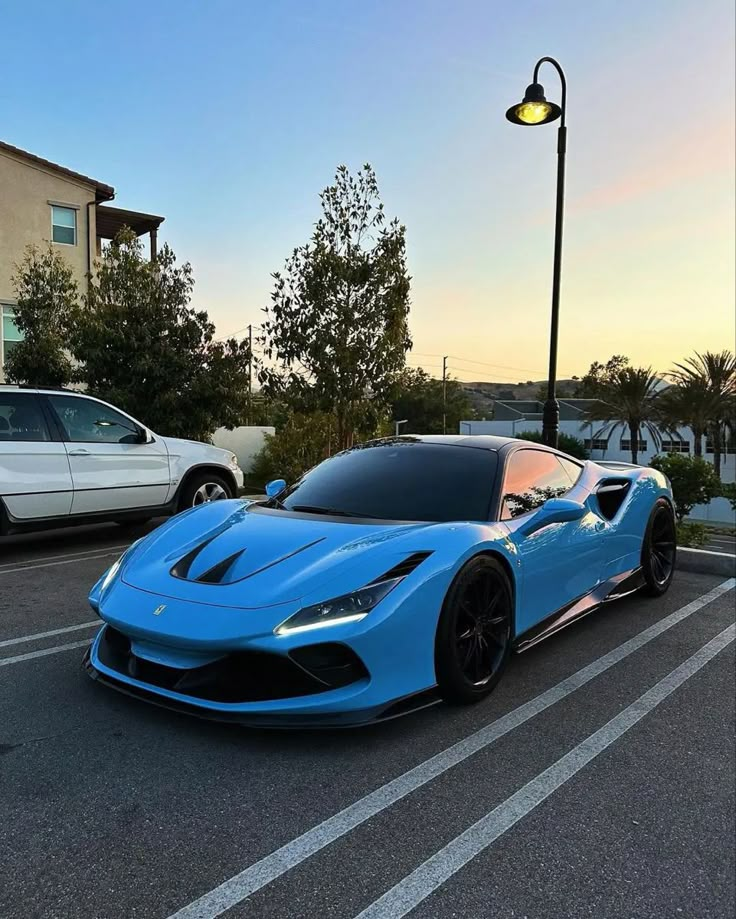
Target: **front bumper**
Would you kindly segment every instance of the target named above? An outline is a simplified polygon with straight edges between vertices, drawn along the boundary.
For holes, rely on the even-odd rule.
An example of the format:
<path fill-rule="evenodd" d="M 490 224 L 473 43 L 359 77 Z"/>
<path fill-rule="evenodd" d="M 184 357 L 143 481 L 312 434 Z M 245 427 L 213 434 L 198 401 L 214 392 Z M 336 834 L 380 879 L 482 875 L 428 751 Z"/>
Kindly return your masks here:
<path fill-rule="evenodd" d="M 178 670 L 135 657 L 125 636 L 106 624 L 100 631 L 84 658 L 84 668 L 92 679 L 125 694 L 177 712 L 209 720 L 255 727 L 290 728 L 359 726 L 390 719 L 434 704 L 440 700 L 434 687 L 395 700 L 361 707 L 360 701 L 370 683 L 367 672 L 353 653 L 344 655 L 341 674 L 333 667 L 329 674 L 323 669 L 320 677 L 297 666 L 288 674 L 285 657 L 278 666 L 275 655 L 260 655 L 271 659 L 258 665 L 258 672 L 248 672 L 247 664 L 254 665 L 254 658 L 241 657 L 238 663 L 245 665 L 234 669 L 219 665 L 225 675 L 236 676 L 236 680 L 216 679 L 216 664 Z M 249 701 L 227 701 L 228 697 L 239 693 L 266 697 L 275 691 L 284 697 L 276 699 L 266 698 Z M 319 683 L 328 676 L 347 685 L 336 688 L 327 688 Z M 297 696 L 285 696 L 286 692 L 302 692 Z M 280 666 L 280 673 L 269 671 Z"/>

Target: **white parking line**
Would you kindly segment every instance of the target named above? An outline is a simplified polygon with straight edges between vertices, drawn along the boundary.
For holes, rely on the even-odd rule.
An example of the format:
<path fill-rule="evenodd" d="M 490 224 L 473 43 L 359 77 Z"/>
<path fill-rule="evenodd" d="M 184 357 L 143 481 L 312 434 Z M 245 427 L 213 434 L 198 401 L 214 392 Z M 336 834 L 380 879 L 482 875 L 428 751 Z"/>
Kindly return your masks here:
<path fill-rule="evenodd" d="M 736 626 L 732 624 L 606 724 L 575 747 L 440 850 L 359 914 L 355 919 L 401 919 L 462 868 L 557 790 L 653 710 L 732 642 L 736 636 Z"/>
<path fill-rule="evenodd" d="M 169 919 L 213 919 L 393 804 L 499 739 L 556 703 L 562 700 L 675 625 L 735 587 L 736 579 L 730 578 L 703 595 L 659 621 L 566 679 L 471 735 L 375 790 L 281 847 L 173 914 Z"/>
<path fill-rule="evenodd" d="M 0 667 L 50 655 L 64 651 L 87 646 L 91 643 L 91 639 L 86 639 L 81 641 L 73 642 L 62 645 L 10 657 L 6 658 L 0 658 Z"/>
<path fill-rule="evenodd" d="M 55 561 L 53 560 L 71 558 L 77 556 L 81 557 L 90 554 L 96 554 L 103 551 L 114 550 L 120 551 L 128 548 L 128 544 L 123 545 L 101 546 L 95 549 L 81 550 L 73 552 L 65 553 L 53 556 L 34 558 L 28 560 L 28 564 L 34 564 L 40 562 Z M 26 563 L 22 561 L 17 561 L 13 562 L 8 562 L 0 564 L 0 570 L 11 565 L 18 566 Z"/>
<path fill-rule="evenodd" d="M 0 575 L 15 573 L 56 566 L 91 560 L 95 560 L 113 556 L 117 556 L 121 553 L 117 550 L 113 551 L 108 551 L 95 555 L 89 555 L 82 557 L 66 558 L 65 560 L 53 561 L 40 564 L 30 564 L 12 568 L 0 569 Z"/>
<path fill-rule="evenodd" d="M 91 621 L 61 628 L 10 639 L 0 641 L 0 647 L 4 647 L 16 644 L 30 642 L 58 635 L 89 628 L 96 626 L 101 626 L 101 620 L 97 619 Z"/>

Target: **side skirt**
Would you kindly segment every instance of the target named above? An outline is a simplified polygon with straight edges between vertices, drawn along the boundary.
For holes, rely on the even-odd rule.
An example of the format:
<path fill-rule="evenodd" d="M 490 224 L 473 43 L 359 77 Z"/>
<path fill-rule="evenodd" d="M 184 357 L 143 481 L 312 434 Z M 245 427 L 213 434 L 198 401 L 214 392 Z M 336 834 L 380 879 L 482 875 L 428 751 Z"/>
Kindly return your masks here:
<path fill-rule="evenodd" d="M 519 653 L 526 650 L 591 613 L 605 603 L 628 595 L 635 592 L 645 584 L 641 568 L 636 568 L 618 575 L 596 586 L 592 591 L 568 604 L 516 638 L 513 648 Z"/>

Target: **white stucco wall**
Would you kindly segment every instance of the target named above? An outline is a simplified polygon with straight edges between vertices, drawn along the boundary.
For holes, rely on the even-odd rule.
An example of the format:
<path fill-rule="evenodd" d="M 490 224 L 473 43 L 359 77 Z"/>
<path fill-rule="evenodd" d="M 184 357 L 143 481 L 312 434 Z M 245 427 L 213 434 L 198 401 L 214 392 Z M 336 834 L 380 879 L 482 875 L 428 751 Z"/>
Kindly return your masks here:
<path fill-rule="evenodd" d="M 238 458 L 239 465 L 247 473 L 251 468 L 254 457 L 263 447 L 265 441 L 264 434 L 275 434 L 275 427 L 242 426 L 231 430 L 224 428 L 217 429 L 213 436 L 213 443 L 219 447 L 231 450 Z"/>

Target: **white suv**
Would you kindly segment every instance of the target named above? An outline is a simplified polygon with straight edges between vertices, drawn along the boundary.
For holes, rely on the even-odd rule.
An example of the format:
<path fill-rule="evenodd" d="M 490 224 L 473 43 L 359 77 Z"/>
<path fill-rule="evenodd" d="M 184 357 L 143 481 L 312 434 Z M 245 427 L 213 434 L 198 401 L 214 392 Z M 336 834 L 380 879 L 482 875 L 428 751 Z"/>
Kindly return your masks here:
<path fill-rule="evenodd" d="M 0 385 L 0 532 L 4 533 L 100 520 L 141 521 L 214 500 L 235 497 L 243 486 L 243 474 L 233 453 L 204 443 L 160 436 L 120 410 L 86 394 L 67 390 L 37 389 Z"/>

